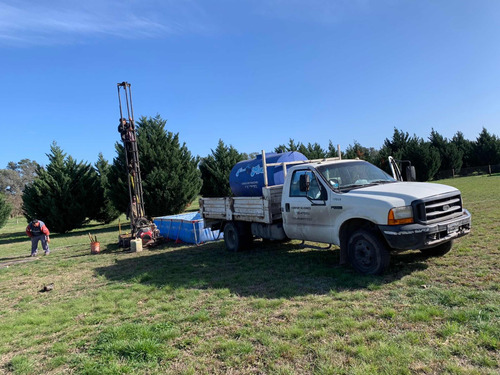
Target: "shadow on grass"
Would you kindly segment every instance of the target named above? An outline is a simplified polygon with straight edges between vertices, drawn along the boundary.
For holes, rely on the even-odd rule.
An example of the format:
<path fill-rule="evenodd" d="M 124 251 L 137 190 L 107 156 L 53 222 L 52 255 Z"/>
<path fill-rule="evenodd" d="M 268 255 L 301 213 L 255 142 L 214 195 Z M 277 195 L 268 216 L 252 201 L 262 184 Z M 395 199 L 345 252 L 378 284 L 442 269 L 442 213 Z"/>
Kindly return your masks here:
<path fill-rule="evenodd" d="M 24 259 L 30 256 L 29 251 L 27 255 L 25 255 L 10 257 L 0 258 L 0 262 L 11 261 L 19 260 L 20 259 Z"/>
<path fill-rule="evenodd" d="M 118 233 L 119 229 L 119 224 L 106 226 L 104 228 L 102 224 L 88 224 L 83 227 L 64 234 L 55 234 L 50 236 L 56 238 L 69 238 L 77 236 L 87 235 L 89 232 L 93 235 L 97 235 L 105 233 L 114 232 Z M 121 224 L 122 229 L 128 229 L 128 225 Z"/>
<path fill-rule="evenodd" d="M 97 235 L 105 233 L 114 232 L 118 233 L 119 229 L 119 224 L 102 227 L 104 226 L 101 224 L 88 224 L 83 227 L 64 234 L 56 233 L 51 234 L 51 238 L 56 239 L 70 238 L 72 237 L 86 235 L 90 232 L 93 235 Z M 13 232 L 0 234 L 0 245 L 30 241 L 24 230 L 18 232 Z M 125 223 L 121 225 L 124 230 L 129 229 L 129 223 Z"/>
<path fill-rule="evenodd" d="M 331 291 L 356 290 L 371 288 L 394 281 L 417 270 L 426 269 L 425 258 L 416 253 L 393 255 L 393 262 L 396 267 L 392 266 L 384 276 L 365 276 L 357 274 L 351 268 L 339 266 L 339 250 L 318 250 L 304 249 L 298 244 L 265 244 L 259 241 L 252 250 L 239 253 L 230 253 L 225 250 L 223 242 L 212 243 L 197 247 L 178 247 L 172 244 L 165 245 L 160 250 L 171 247 L 170 251 L 157 252 L 153 249 L 139 257 L 119 259 L 111 266 L 97 268 L 96 272 L 111 280 L 142 283 L 161 287 L 203 289 L 229 289 L 232 293 L 243 296 L 251 296 L 267 298 L 275 298 L 299 296 L 311 294 L 326 294 Z"/>
<path fill-rule="evenodd" d="M 4 233 L 0 234 L 0 245 L 7 244 L 16 243 L 25 241 L 30 240 L 24 231 L 18 231 L 20 232 L 16 232 Z"/>
<path fill-rule="evenodd" d="M 122 248 L 117 243 L 115 244 L 110 244 L 102 245 L 101 243 L 100 249 L 100 253 L 103 254 L 120 253 L 127 254 L 131 253 L 130 250 Z M 65 258 L 82 258 L 95 255 L 97 256 L 100 254 L 90 254 L 90 244 L 89 244 L 87 253 L 81 253 L 69 255 L 65 256 Z"/>

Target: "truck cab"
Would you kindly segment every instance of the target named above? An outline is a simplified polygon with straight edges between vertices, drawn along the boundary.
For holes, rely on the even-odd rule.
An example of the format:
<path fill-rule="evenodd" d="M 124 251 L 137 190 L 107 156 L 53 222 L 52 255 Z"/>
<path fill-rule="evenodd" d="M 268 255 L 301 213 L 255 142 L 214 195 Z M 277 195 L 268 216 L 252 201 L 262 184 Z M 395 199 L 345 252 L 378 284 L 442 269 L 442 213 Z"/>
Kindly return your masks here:
<path fill-rule="evenodd" d="M 281 205 L 283 228 L 288 238 L 339 245 L 341 249 L 341 263 L 349 262 L 357 271 L 367 274 L 381 274 L 389 265 L 389 252 L 393 250 L 421 249 L 424 253 L 438 255 L 450 251 L 453 239 L 466 235 L 470 231 L 471 219 L 469 212 L 463 208 L 460 191 L 452 187 L 435 183 L 401 182 L 368 162 L 360 160 L 338 160 L 297 165 L 289 169 L 283 188 Z"/>

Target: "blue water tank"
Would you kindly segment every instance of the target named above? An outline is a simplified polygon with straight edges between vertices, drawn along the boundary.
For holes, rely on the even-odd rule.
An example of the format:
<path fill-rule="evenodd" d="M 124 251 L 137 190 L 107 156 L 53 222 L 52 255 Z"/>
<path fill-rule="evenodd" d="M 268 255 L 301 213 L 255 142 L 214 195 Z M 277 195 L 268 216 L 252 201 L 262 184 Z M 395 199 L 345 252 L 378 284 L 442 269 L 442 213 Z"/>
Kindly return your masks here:
<path fill-rule="evenodd" d="M 231 189 L 235 197 L 256 196 L 261 196 L 264 185 L 264 175 L 263 170 L 262 155 L 258 155 L 255 159 L 243 161 L 236 164 L 231 171 L 229 179 Z M 276 153 L 266 153 L 266 164 L 308 160 L 305 156 L 299 152 Z M 283 166 L 272 166 L 267 168 L 268 178 L 268 186 L 283 184 L 284 182 Z"/>

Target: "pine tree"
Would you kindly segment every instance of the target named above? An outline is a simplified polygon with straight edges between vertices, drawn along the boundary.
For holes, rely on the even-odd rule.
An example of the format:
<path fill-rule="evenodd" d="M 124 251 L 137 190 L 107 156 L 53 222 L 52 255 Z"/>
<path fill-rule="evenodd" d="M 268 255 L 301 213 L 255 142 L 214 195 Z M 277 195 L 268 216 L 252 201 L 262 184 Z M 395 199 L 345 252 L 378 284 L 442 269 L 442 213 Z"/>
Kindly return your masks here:
<path fill-rule="evenodd" d="M 474 166 L 474 142 L 469 140 L 465 139 L 463 132 L 458 131 L 453 137 L 451 141 L 457 148 L 462 154 L 462 168 L 468 168 Z"/>
<path fill-rule="evenodd" d="M 476 161 L 475 166 L 481 166 L 492 165 L 500 163 L 500 139 L 495 135 L 489 133 L 484 126 L 482 130 L 474 145 L 473 149 Z"/>
<path fill-rule="evenodd" d="M 440 171 L 448 171 L 453 169 L 457 174 L 462 166 L 463 160 L 463 154 L 458 148 L 455 144 L 450 142 L 436 131 L 432 128 L 431 134 L 429 138 L 431 144 L 439 153 L 441 162 Z"/>
<path fill-rule="evenodd" d="M 218 197 L 231 196 L 232 192 L 229 183 L 229 177 L 231 170 L 236 163 L 245 159 L 244 155 L 239 153 L 233 146 L 225 146 L 224 142 L 220 138 L 216 150 L 212 150 L 212 154 L 202 159 L 199 166 L 203 183 L 201 191 L 201 195 L 205 197 Z"/>
<path fill-rule="evenodd" d="M 313 143 L 315 144 L 308 143 L 307 147 L 306 145 L 300 144 L 298 151 L 304 155 L 308 160 L 320 159 L 326 157 L 327 152 L 321 148 L 321 146 L 317 143 Z"/>
<path fill-rule="evenodd" d="M 195 199 L 200 191 L 202 182 L 198 168 L 199 158 L 192 156 L 185 143 L 181 145 L 179 141 L 179 135 L 165 130 L 166 121 L 158 115 L 154 118 L 141 117 L 136 124 L 140 167 L 143 186 L 145 209 L 149 217 L 180 213 Z M 126 212 L 129 205 L 129 197 L 123 144 L 116 143 L 117 157 L 114 158 L 109 175 L 109 182 L 112 187 L 109 195 L 117 209 L 121 212 Z"/>
<path fill-rule="evenodd" d="M 71 156 L 67 156 L 55 142 L 51 146 L 51 154 L 48 154 L 49 162 L 46 169 L 39 167 L 37 171 L 38 177 L 26 187 L 23 196 L 23 214 L 29 220 L 36 218 L 44 221 L 53 232 L 64 233 L 80 227 L 95 215 L 96 207 L 100 204 L 95 193 L 98 187 L 97 174 L 91 165 L 75 161 Z"/>
<path fill-rule="evenodd" d="M 113 159 L 113 163 L 111 164 L 108 176 L 108 184 L 110 187 L 107 196 L 111 201 L 116 210 L 122 213 L 128 212 L 130 201 L 127 178 L 127 170 L 125 158 L 125 150 L 122 144 L 117 142 L 115 145 L 117 156 Z"/>
<path fill-rule="evenodd" d="M 298 151 L 302 144 L 299 142 L 297 145 L 294 140 L 290 138 L 289 141 L 288 145 L 284 145 L 284 144 L 277 146 L 274 150 L 274 152 L 278 153 L 282 153 L 294 151 Z"/>
<path fill-rule="evenodd" d="M 438 171 L 441 163 L 439 152 L 428 142 L 426 142 L 421 138 L 414 135 L 408 142 L 407 146 L 402 155 L 402 159 L 411 161 L 412 165 L 415 166 L 416 172 L 417 181 L 427 181 L 432 180 Z"/>
<path fill-rule="evenodd" d="M 325 158 L 325 157 L 329 156 L 331 150 L 325 150 L 316 142 L 312 144 L 308 142 L 307 146 L 300 142 L 297 143 L 292 139 L 290 137 L 288 145 L 283 144 L 276 147 L 274 151 L 278 153 L 282 153 L 294 151 L 297 151 L 303 154 L 309 160 Z M 336 155 L 336 151 L 335 149 L 335 157 Z"/>
<path fill-rule="evenodd" d="M 335 146 L 331 140 L 329 140 L 328 148 L 327 149 L 326 153 L 326 157 L 338 157 L 338 150 L 336 144 Z M 341 151 L 341 157 L 344 158 L 346 158 L 345 157 Z"/>
<path fill-rule="evenodd" d="M 111 188 L 108 180 L 110 171 L 110 166 L 107 160 L 104 158 L 102 153 L 99 153 L 98 160 L 95 164 L 99 180 L 99 186 L 96 192 L 97 197 L 98 195 L 98 200 L 101 204 L 94 218 L 96 220 L 107 224 L 116 219 L 120 216 L 120 212 L 115 208 L 110 199 L 108 199 Z"/>
<path fill-rule="evenodd" d="M 7 201 L 4 195 L 5 194 L 0 193 L 0 229 L 4 226 L 8 219 L 10 215 L 11 211 L 11 207 Z"/>
<path fill-rule="evenodd" d="M 378 159 L 377 157 L 376 163 L 379 167 L 389 173 L 391 173 L 390 166 L 388 162 L 388 157 L 391 156 L 398 160 L 403 160 L 408 144 L 410 138 L 409 134 L 395 128 L 394 129 L 392 139 L 385 138 L 383 145 L 378 154 Z"/>
<path fill-rule="evenodd" d="M 358 158 L 367 161 L 371 163 L 375 163 L 377 159 L 378 155 L 378 151 L 373 148 L 368 148 L 363 146 L 358 142 L 354 140 L 354 145 L 349 145 L 345 152 L 345 158 L 349 159 L 353 159 Z"/>
<path fill-rule="evenodd" d="M 397 160 L 409 160 L 416 170 L 416 176 L 418 181 L 427 181 L 433 178 L 439 169 L 440 165 L 440 161 L 439 152 L 431 146 L 430 142 L 425 142 L 423 139 L 416 136 L 410 137 L 409 134 L 395 128 L 392 139 L 385 139 L 383 146 L 379 153 L 378 165 L 385 170 L 390 173 L 390 167 L 387 160 L 388 156 L 392 156 Z"/>
<path fill-rule="evenodd" d="M 394 128 L 394 132 L 393 134 L 392 141 L 386 138 L 382 147 L 388 150 L 393 157 L 399 157 L 398 153 L 399 154 L 403 153 L 408 144 L 410 140 L 410 137 L 408 133 L 398 129 Z"/>

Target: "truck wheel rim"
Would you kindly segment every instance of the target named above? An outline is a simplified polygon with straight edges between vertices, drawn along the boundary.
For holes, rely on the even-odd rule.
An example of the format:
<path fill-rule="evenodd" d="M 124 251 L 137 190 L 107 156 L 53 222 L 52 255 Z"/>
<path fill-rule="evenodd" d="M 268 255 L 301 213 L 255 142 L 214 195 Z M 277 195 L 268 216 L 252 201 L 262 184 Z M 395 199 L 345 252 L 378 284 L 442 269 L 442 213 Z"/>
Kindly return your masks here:
<path fill-rule="evenodd" d="M 229 246 L 229 247 L 233 248 L 237 245 L 236 244 L 238 237 L 236 233 L 236 231 L 231 228 L 228 228 L 227 233 L 224 233 L 224 237 L 225 237 Z"/>
<path fill-rule="evenodd" d="M 354 252 L 355 258 L 358 264 L 364 268 L 368 268 L 373 265 L 374 257 L 374 251 L 373 247 L 370 242 L 364 239 L 359 239 L 354 246 Z"/>
<path fill-rule="evenodd" d="M 231 230 L 229 230 L 227 234 L 227 238 L 230 245 L 233 246 L 235 245 L 237 237 L 235 231 Z"/>

